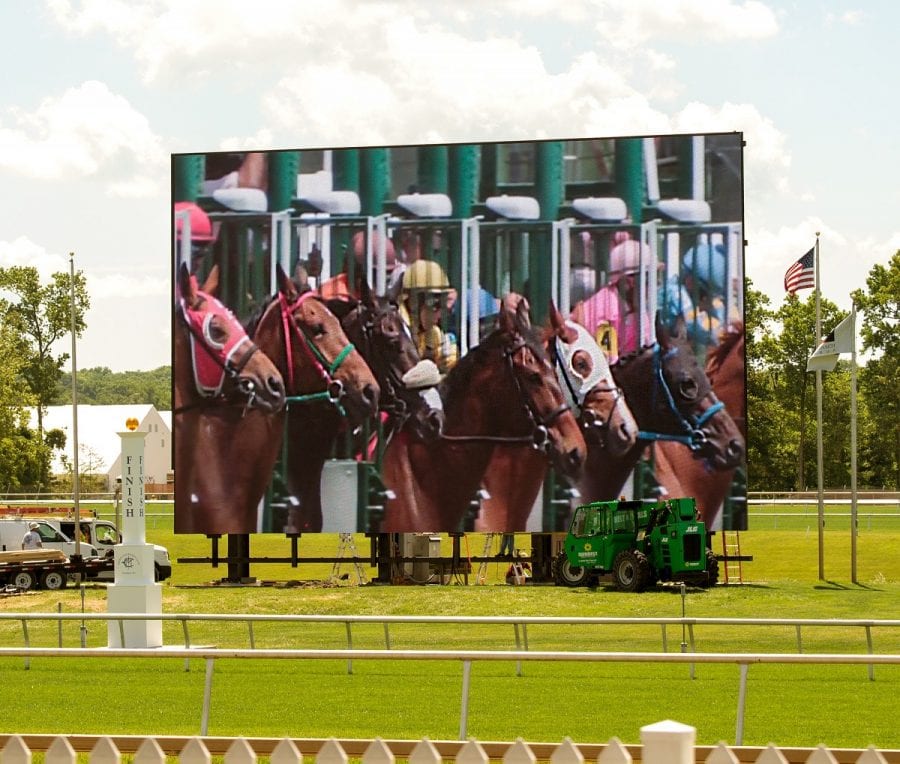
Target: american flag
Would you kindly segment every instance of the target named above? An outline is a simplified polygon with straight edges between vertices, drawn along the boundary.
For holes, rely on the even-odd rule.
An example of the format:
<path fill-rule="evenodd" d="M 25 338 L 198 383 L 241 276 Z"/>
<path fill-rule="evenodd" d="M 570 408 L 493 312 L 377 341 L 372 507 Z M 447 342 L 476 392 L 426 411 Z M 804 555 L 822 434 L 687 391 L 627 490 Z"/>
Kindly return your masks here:
<path fill-rule="evenodd" d="M 797 261 L 790 266 L 787 271 L 784 278 L 784 286 L 786 291 L 790 294 L 794 294 L 801 289 L 811 288 L 815 288 L 815 271 L 814 258 L 815 248 L 812 248 Z"/>

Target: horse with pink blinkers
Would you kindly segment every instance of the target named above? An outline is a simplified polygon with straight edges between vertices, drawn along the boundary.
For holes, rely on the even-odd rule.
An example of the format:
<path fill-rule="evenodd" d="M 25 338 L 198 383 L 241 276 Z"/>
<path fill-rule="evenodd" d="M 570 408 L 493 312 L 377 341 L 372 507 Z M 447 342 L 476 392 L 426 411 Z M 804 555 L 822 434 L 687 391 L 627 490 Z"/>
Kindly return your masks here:
<path fill-rule="evenodd" d="M 274 458 L 265 444 L 276 439 L 274 425 L 285 405 L 285 390 L 280 372 L 250 339 L 234 315 L 211 294 L 217 286 L 218 271 L 215 267 L 201 290 L 183 263 L 178 272 L 179 299 L 174 326 L 174 390 L 176 498 L 175 532 L 233 533 L 246 532 L 245 509 L 259 501 L 270 475 Z"/>

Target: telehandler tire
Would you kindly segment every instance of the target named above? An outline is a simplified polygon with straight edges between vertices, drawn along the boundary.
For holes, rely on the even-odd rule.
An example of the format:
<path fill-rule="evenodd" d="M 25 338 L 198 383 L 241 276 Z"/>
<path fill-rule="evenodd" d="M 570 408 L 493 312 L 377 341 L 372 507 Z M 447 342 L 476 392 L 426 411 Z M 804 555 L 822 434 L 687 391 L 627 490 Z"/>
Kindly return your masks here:
<path fill-rule="evenodd" d="M 590 571 L 584 567 L 577 567 L 571 565 L 565 552 L 561 552 L 557 557 L 555 561 L 555 580 L 557 585 L 573 587 L 586 586 L 590 578 Z"/>
<path fill-rule="evenodd" d="M 623 591 L 630 592 L 639 592 L 645 589 L 651 576 L 651 571 L 649 562 L 643 553 L 636 550 L 624 550 L 617 555 L 613 564 L 613 576 L 616 587 Z"/>

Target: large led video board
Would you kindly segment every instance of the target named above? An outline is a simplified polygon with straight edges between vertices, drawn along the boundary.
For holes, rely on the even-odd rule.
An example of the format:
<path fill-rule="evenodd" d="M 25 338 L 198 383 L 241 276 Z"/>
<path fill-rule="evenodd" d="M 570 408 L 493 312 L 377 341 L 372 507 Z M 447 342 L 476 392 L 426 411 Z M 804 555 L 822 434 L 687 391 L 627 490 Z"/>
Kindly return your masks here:
<path fill-rule="evenodd" d="M 544 532 L 566 530 L 575 505 L 601 499 L 695 496 L 701 516 L 715 529 L 746 528 L 745 366 L 743 334 L 743 198 L 741 133 L 516 142 L 173 155 L 173 357 L 176 532 L 211 534 L 342 532 Z"/>

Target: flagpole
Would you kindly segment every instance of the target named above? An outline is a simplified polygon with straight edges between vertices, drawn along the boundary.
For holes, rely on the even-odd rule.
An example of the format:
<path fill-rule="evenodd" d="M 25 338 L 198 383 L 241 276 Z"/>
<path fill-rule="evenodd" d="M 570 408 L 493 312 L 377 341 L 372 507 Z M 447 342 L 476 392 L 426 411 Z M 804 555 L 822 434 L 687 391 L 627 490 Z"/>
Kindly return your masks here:
<path fill-rule="evenodd" d="M 854 301 L 851 307 L 851 428 L 850 432 L 851 446 L 851 581 L 857 584 L 857 540 L 858 532 L 857 459 L 857 368 L 856 345 L 856 307 Z"/>
<path fill-rule="evenodd" d="M 78 427 L 78 402 L 77 379 L 76 341 L 75 275 L 74 262 L 74 252 L 70 252 L 70 311 L 71 333 L 71 363 L 72 397 L 73 445 L 73 497 L 75 557 L 81 558 L 80 505 L 79 450 Z"/>
<path fill-rule="evenodd" d="M 824 512 L 823 489 L 823 440 L 822 436 L 823 420 L 822 376 L 821 370 L 816 370 L 817 437 L 817 493 L 818 515 L 818 570 L 819 580 L 824 580 Z M 821 341 L 820 273 L 819 254 L 819 232 L 816 232 L 815 255 L 815 325 L 816 345 Z"/>

